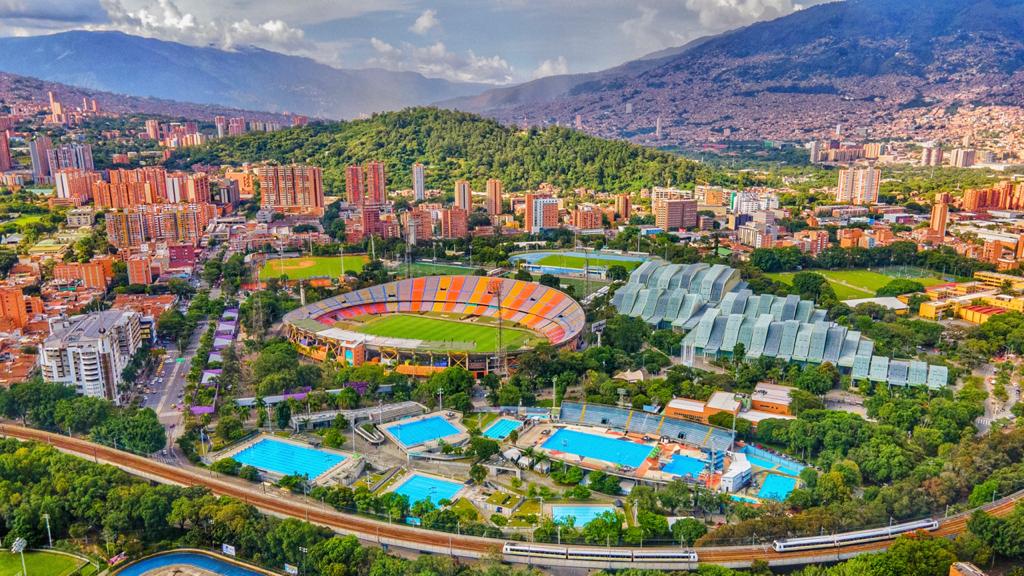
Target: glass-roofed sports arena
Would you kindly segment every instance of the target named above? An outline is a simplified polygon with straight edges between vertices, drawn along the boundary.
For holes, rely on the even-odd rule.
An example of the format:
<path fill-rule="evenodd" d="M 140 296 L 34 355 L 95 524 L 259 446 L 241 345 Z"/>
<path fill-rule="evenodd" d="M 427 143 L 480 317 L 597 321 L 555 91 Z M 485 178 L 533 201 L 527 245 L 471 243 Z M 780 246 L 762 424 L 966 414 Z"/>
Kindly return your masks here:
<path fill-rule="evenodd" d="M 707 357 L 733 354 L 737 344 L 742 343 L 746 357 L 752 359 L 765 356 L 801 363 L 819 364 L 829 362 L 850 373 L 855 380 L 866 380 L 900 386 L 917 385 L 940 388 L 947 384 L 948 368 L 914 360 L 896 360 L 873 354 L 873 342 L 855 331 L 829 321 L 824 310 L 815 308 L 814 303 L 795 296 L 755 295 L 741 278 L 739 270 L 723 265 L 693 264 L 671 264 L 655 259 L 646 262 L 633 271 L 627 283 L 616 292 L 612 302 L 620 313 L 640 318 L 657 328 L 671 328 L 686 334 L 683 340 L 684 352 Z"/>

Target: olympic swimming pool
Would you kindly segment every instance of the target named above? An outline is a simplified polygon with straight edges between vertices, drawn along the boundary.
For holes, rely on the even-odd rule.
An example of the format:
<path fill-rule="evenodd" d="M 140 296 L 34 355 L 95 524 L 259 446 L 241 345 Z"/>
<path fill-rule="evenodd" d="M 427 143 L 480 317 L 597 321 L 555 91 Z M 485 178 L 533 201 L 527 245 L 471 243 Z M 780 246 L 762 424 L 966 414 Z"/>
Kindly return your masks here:
<path fill-rule="evenodd" d="M 542 445 L 543 449 L 558 451 L 630 467 L 635 468 L 639 467 L 653 451 L 652 447 L 625 440 L 590 434 L 568 429 L 559 429 Z"/>
<path fill-rule="evenodd" d="M 429 500 L 436 506 L 442 499 L 453 500 L 455 496 L 461 489 L 463 485 L 458 483 L 418 474 L 413 474 L 392 491 L 398 494 L 407 496 L 411 505 L 423 500 Z"/>
<path fill-rule="evenodd" d="M 486 437 L 498 440 L 504 440 L 512 431 L 516 430 L 522 426 L 522 422 L 508 418 L 501 418 L 489 426 L 482 434 Z"/>
<path fill-rule="evenodd" d="M 574 518 L 574 527 L 582 527 L 602 514 L 606 512 L 614 512 L 614 507 L 605 505 L 578 505 L 574 506 L 566 505 L 553 505 L 551 509 L 552 519 L 556 522 L 564 522 L 570 517 Z"/>
<path fill-rule="evenodd" d="M 461 432 L 443 417 L 434 415 L 430 417 L 405 423 L 401 422 L 385 427 L 405 448 L 416 446 L 424 443 L 457 434 Z"/>
<path fill-rule="evenodd" d="M 232 458 L 242 464 L 252 466 L 260 470 L 285 475 L 298 475 L 315 479 L 346 459 L 343 455 L 270 438 L 264 438 L 235 454 Z"/>

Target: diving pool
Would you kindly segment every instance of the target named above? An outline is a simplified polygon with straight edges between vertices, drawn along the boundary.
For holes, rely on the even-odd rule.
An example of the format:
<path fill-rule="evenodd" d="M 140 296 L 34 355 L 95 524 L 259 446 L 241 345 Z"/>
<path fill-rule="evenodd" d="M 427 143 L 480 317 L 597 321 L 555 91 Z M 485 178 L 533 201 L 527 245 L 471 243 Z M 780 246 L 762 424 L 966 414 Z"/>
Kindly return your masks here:
<path fill-rule="evenodd" d="M 151 557 L 127 566 L 120 571 L 116 572 L 117 576 L 140 576 L 154 570 L 176 565 L 182 565 L 195 567 L 211 573 L 227 576 L 264 576 L 263 573 L 248 569 L 238 565 L 208 555 L 188 552 L 176 552 Z"/>
<path fill-rule="evenodd" d="M 652 452 L 653 447 L 621 439 L 612 438 L 565 429 L 559 429 L 541 446 L 548 450 L 553 450 L 635 468 L 639 467 Z"/>
<path fill-rule="evenodd" d="M 452 500 L 464 485 L 458 483 L 418 474 L 413 474 L 392 491 L 398 494 L 407 496 L 411 505 L 423 500 L 429 500 L 436 506 L 442 499 Z"/>
<path fill-rule="evenodd" d="M 261 470 L 286 475 L 301 475 L 313 480 L 345 460 L 344 456 L 271 438 L 264 438 L 234 455 L 233 459 L 245 465 L 249 465 Z"/>
<path fill-rule="evenodd" d="M 602 514 L 606 512 L 614 512 L 614 507 L 606 505 L 553 505 L 551 509 L 552 513 L 552 519 L 556 522 L 564 522 L 571 516 L 574 520 L 574 526 L 578 527 L 582 527 Z"/>
<path fill-rule="evenodd" d="M 486 437 L 498 440 L 504 440 L 512 431 L 516 430 L 522 426 L 522 422 L 508 418 L 501 418 L 489 426 L 482 434 Z"/>
<path fill-rule="evenodd" d="M 784 501 L 788 496 L 796 487 L 796 479 L 769 473 L 766 476 L 758 493 L 758 498 L 780 501 Z"/>
<path fill-rule="evenodd" d="M 459 430 L 444 418 L 440 416 L 432 416 L 427 418 L 406 423 L 397 423 L 386 428 L 404 447 L 411 447 L 459 433 Z"/>
<path fill-rule="evenodd" d="M 703 461 L 690 456 L 677 454 L 673 456 L 669 464 L 665 465 L 662 469 L 663 472 L 679 476 L 689 476 L 693 478 L 697 478 L 702 473 L 708 464 Z"/>

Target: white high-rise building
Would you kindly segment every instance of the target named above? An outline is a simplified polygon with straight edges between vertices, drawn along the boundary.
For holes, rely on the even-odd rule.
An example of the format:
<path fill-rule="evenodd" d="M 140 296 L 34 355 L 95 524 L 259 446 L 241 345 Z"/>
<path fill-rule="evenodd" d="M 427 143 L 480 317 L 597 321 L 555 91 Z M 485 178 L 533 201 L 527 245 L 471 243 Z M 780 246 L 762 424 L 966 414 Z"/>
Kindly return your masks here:
<path fill-rule="evenodd" d="M 423 164 L 419 163 L 415 163 L 412 167 L 412 181 L 415 201 L 422 201 L 425 197 L 425 168 Z"/>
<path fill-rule="evenodd" d="M 876 168 L 870 167 L 861 169 L 843 169 L 839 171 L 839 179 L 836 200 L 840 203 L 851 203 L 857 205 L 872 204 L 877 202 L 880 187 L 881 171 Z"/>
<path fill-rule="evenodd" d="M 50 336 L 46 338 L 40 351 L 39 362 L 44 380 L 74 387 L 82 395 L 105 398 L 119 404 L 121 397 L 121 374 L 142 345 L 140 314 L 125 310 L 108 310 L 78 316 L 54 318 L 50 320 Z"/>

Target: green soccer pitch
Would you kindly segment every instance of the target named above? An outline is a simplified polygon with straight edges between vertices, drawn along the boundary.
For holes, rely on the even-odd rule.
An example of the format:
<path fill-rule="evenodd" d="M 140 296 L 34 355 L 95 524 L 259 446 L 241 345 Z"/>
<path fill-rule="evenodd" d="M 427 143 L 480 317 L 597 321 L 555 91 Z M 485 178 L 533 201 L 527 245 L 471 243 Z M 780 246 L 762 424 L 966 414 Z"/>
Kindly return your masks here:
<path fill-rule="evenodd" d="M 268 260 L 261 269 L 260 278 L 264 280 L 286 276 L 291 280 L 301 280 L 320 277 L 337 278 L 341 277 L 341 256 L 318 257 L 312 256 L 303 257 Z M 364 255 L 344 256 L 345 273 L 359 273 L 367 259 Z"/>
<path fill-rule="evenodd" d="M 473 323 L 428 316 L 393 313 L 380 315 L 348 329 L 375 336 L 423 340 L 432 343 L 451 343 L 452 347 L 444 346 L 435 346 L 431 347 L 479 353 L 494 352 L 498 350 L 498 335 L 497 320 L 490 318 L 477 318 Z M 528 344 L 532 345 L 544 341 L 543 338 L 523 329 L 509 327 L 510 322 L 506 322 L 503 332 L 503 344 L 506 351 L 514 351 Z M 459 344 L 471 344 L 473 348 L 465 349 Z"/>
<path fill-rule="evenodd" d="M 540 259 L 533 264 L 544 266 L 548 266 L 582 270 L 588 261 L 581 257 L 556 254 L 552 254 Z M 634 261 L 611 259 L 596 257 L 590 257 L 588 266 L 609 268 L 615 265 L 622 265 L 629 273 L 643 262 L 641 261 Z"/>
<path fill-rule="evenodd" d="M 65 576 L 72 573 L 85 563 L 80 559 L 60 554 L 37 552 L 25 552 L 25 563 L 29 576 Z M 0 550 L 0 576 L 12 576 L 23 573 L 20 555 Z"/>

